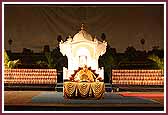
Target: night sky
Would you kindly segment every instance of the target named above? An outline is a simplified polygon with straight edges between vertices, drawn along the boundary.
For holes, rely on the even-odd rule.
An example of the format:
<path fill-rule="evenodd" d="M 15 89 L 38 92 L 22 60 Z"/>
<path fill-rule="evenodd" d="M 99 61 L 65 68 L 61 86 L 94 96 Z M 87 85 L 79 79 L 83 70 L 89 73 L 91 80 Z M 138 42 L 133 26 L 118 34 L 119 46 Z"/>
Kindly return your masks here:
<path fill-rule="evenodd" d="M 142 46 L 139 41 L 143 38 L 145 39 L 145 43 L 144 48 L 149 51 L 152 47 L 157 45 L 161 48 L 165 47 L 164 46 L 164 14 L 163 5 L 103 5 L 77 6 L 68 5 L 70 6 L 60 5 L 61 6 L 55 5 L 5 5 L 4 20 L 4 44 L 6 50 L 10 49 L 9 48 L 8 40 L 11 38 L 13 40 L 12 45 L 12 52 L 22 52 L 22 48 L 29 48 L 36 52 L 42 52 L 44 45 L 50 45 L 51 50 L 58 45 L 57 40 L 57 36 L 61 34 L 64 41 L 67 36 L 71 35 L 72 36 L 78 32 L 82 23 L 85 23 L 86 29 L 94 38 L 95 34 L 99 40 L 102 32 L 106 34 L 106 41 L 114 48 L 116 48 L 117 52 L 124 52 L 128 46 L 133 46 L 138 50 L 142 50 Z"/>

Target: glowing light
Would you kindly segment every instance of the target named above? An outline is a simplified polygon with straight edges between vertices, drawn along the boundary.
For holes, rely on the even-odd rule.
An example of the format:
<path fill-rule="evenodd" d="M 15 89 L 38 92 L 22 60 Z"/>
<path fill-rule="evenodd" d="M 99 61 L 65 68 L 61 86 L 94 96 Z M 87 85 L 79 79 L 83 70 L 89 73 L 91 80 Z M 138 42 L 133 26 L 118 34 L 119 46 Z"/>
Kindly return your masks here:
<path fill-rule="evenodd" d="M 56 84 L 57 80 L 57 71 L 54 69 L 5 69 L 4 76 L 4 83 L 7 84 Z"/>
<path fill-rule="evenodd" d="M 73 74 L 75 70 L 78 70 L 78 68 L 84 65 L 87 65 L 87 67 L 91 67 L 92 70 L 95 70 L 98 75 L 100 75 L 101 78 L 104 79 L 104 74 L 101 73 L 104 73 L 104 69 L 102 67 L 101 70 L 98 66 L 98 60 L 99 56 L 104 54 L 106 51 L 107 42 L 103 41 L 105 42 L 98 41 L 95 37 L 93 41 L 93 39 L 91 35 L 84 30 L 86 29 L 82 29 L 75 35 L 74 35 L 73 39 L 65 41 L 66 42 L 60 42 L 59 47 L 60 45 L 60 50 L 62 54 L 67 56 L 68 58 L 68 68 L 63 67 L 63 75 L 64 80 L 69 78 L 69 76 Z"/>
<path fill-rule="evenodd" d="M 163 70 L 112 70 L 112 84 L 128 85 L 164 85 L 164 79 Z"/>

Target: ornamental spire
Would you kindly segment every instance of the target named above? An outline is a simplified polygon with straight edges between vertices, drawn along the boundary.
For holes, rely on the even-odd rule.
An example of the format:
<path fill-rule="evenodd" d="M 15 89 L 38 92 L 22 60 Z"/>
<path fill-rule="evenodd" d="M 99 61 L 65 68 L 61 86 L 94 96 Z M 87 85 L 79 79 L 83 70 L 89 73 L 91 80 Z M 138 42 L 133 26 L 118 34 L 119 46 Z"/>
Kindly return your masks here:
<path fill-rule="evenodd" d="M 81 29 L 82 30 L 84 30 L 84 24 L 82 22 Z"/>

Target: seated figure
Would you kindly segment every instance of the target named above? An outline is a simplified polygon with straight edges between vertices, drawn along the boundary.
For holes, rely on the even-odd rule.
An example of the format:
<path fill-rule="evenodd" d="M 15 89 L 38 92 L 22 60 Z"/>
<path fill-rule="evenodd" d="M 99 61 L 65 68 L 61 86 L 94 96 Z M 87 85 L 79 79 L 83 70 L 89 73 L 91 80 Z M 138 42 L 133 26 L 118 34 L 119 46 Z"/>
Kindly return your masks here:
<path fill-rule="evenodd" d="M 84 65 L 84 67 L 80 70 L 78 71 L 74 77 L 74 81 L 83 82 L 94 82 L 96 79 L 96 77 L 92 71 L 88 69 L 86 65 Z"/>

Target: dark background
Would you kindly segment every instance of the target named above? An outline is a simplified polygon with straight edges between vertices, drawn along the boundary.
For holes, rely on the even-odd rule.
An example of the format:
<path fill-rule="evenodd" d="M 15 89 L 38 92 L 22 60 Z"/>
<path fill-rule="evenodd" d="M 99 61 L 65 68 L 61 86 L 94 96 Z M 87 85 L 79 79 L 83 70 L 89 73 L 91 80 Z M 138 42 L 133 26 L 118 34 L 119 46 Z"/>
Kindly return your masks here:
<path fill-rule="evenodd" d="M 29 48 L 36 52 L 42 52 L 44 45 L 49 45 L 51 49 L 53 49 L 58 46 L 57 37 L 60 34 L 65 41 L 67 36 L 71 35 L 72 36 L 78 32 L 82 23 L 85 23 L 87 31 L 94 37 L 96 35 L 98 39 L 100 38 L 102 33 L 105 33 L 106 37 L 106 41 L 110 44 L 111 47 L 116 48 L 117 52 L 124 52 L 128 46 L 133 46 L 138 50 L 142 50 L 142 46 L 140 42 L 141 38 L 145 39 L 144 49 L 151 50 L 153 46 L 158 46 L 163 49 L 164 45 L 164 10 L 163 5 L 74 5 L 13 5 L 5 5 L 4 12 L 4 39 L 5 49 L 9 51 L 10 47 L 8 41 L 10 39 L 12 39 L 12 43 L 11 48 L 13 52 L 22 52 L 23 48 Z"/>

